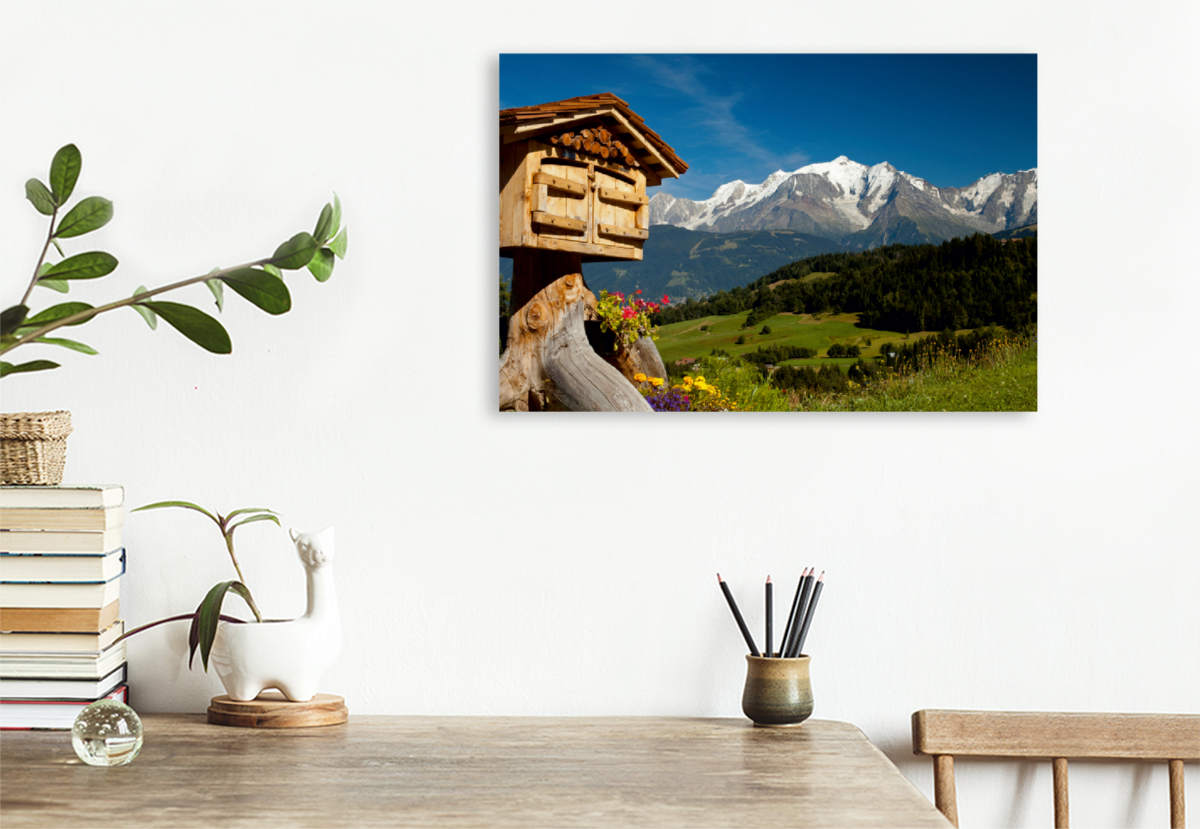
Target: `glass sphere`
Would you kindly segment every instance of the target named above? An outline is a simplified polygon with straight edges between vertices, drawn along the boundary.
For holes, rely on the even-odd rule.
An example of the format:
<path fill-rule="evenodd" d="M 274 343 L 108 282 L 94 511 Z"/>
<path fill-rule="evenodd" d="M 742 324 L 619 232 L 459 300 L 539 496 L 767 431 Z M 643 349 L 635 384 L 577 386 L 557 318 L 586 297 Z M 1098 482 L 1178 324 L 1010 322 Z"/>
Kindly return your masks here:
<path fill-rule="evenodd" d="M 138 755 L 143 743 L 143 728 L 139 717 L 133 709 L 119 701 L 106 699 L 95 702 L 83 709 L 76 719 L 72 729 L 72 745 L 79 758 L 89 765 L 100 766 L 115 766 L 129 763 Z"/>

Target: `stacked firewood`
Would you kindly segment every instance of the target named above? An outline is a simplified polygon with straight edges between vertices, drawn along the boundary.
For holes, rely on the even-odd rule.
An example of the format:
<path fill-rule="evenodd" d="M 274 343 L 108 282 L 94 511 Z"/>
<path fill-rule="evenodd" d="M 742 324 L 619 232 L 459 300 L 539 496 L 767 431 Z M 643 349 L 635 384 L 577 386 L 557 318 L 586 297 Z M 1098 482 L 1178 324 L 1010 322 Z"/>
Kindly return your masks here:
<path fill-rule="evenodd" d="M 638 163 L 627 146 L 615 138 L 615 136 L 603 127 L 582 129 L 579 133 L 567 132 L 550 138 L 551 143 L 598 156 L 603 159 L 612 159 L 622 161 L 628 167 L 639 167 Z"/>

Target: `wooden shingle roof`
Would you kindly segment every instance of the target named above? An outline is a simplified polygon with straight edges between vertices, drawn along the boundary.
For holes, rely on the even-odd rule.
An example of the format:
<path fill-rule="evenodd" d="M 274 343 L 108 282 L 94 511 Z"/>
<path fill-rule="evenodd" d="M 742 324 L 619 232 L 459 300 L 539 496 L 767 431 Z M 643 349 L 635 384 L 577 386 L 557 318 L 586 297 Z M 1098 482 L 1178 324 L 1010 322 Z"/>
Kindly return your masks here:
<path fill-rule="evenodd" d="M 501 136 L 530 137 L 561 128 L 565 125 L 599 116 L 608 115 L 628 128 L 628 135 L 622 140 L 631 141 L 638 150 L 638 156 L 661 178 L 678 178 L 688 169 L 688 165 L 676 155 L 675 151 L 634 112 L 625 101 L 611 93 L 601 93 L 531 106 L 499 110 L 499 123 Z"/>

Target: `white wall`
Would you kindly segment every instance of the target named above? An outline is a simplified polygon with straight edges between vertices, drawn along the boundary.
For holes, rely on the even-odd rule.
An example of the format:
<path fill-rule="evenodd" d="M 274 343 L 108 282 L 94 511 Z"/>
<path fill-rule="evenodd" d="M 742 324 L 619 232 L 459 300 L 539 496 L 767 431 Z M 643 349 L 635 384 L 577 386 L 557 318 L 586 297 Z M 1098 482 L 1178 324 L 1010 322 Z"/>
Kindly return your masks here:
<path fill-rule="evenodd" d="M 1196 59 L 1189 39 L 1198 17 L 1180 4 L 1086 4 L 890 5 L 723 3 L 644 4 L 600 43 L 539 34 L 537 8 L 490 5 L 106 4 L 4 3 L 0 38 L 0 225 L 5 230 L 4 304 L 17 298 L 45 235 L 45 221 L 22 199 L 25 179 L 44 176 L 54 150 L 71 140 L 84 152 L 79 195 L 104 194 L 117 205 L 112 225 L 70 247 L 114 251 L 119 271 L 74 293 L 94 302 L 263 255 L 314 220 L 335 189 L 344 203 L 351 250 L 328 284 L 292 275 L 293 312 L 273 320 L 231 295 L 223 318 L 235 342 L 232 357 L 208 356 L 169 329 L 152 332 L 128 310 L 74 330 L 102 355 L 65 353 L 61 370 L 4 380 L 3 410 L 71 409 L 68 482 L 122 482 L 130 505 L 186 497 L 218 509 L 269 505 L 302 530 L 336 524 L 346 645 L 326 685 L 359 713 L 739 716 L 744 650 L 714 581 L 725 573 L 757 628 L 761 579 L 770 572 L 786 595 L 803 565 L 826 568 L 829 581 L 810 640 L 818 717 L 854 721 L 929 795 L 929 762 L 910 756 L 909 714 L 920 707 L 1200 712 L 1196 499 L 1195 264 Z M 493 192 L 498 53 L 574 47 L 618 51 L 1034 51 L 1039 54 L 1044 275 L 1040 412 L 1020 415 L 501 418 L 495 411 Z M 231 576 L 215 531 L 190 513 L 132 515 L 125 529 L 130 562 L 121 602 L 130 625 L 192 609 L 210 584 Z M 1014 763 L 959 764 L 963 821 L 972 826 L 1050 825 L 1049 769 Z M 1106 764 L 1072 770 L 1077 826 L 1166 825 L 1166 772 Z M 185 625 L 130 640 L 133 699 L 141 710 L 203 711 L 218 682 L 185 666 Z M 248 580 L 270 616 L 302 609 L 303 575 L 282 532 L 260 524 L 239 537 Z M 1187 767 L 1191 801 L 1200 803 L 1195 764 Z"/>

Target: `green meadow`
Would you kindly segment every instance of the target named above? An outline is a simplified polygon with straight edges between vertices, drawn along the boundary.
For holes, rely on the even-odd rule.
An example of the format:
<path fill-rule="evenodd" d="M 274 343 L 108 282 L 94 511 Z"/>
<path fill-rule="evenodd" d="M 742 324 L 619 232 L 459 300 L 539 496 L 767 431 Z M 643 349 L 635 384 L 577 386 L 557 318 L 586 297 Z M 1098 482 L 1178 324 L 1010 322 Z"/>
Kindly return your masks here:
<path fill-rule="evenodd" d="M 669 365 L 682 358 L 697 358 L 709 355 L 713 349 L 723 350 L 734 356 L 772 345 L 785 345 L 811 348 L 817 351 L 817 358 L 785 361 L 789 365 L 852 365 L 856 358 L 828 358 L 823 355 L 833 343 L 860 346 L 863 359 L 878 356 L 878 348 L 883 342 L 910 340 L 928 336 L 931 332 L 912 334 L 858 327 L 858 314 L 822 315 L 779 313 L 750 329 L 742 328 L 751 311 L 736 314 L 702 318 L 661 326 L 656 345 L 665 363 Z M 764 325 L 771 329 L 769 334 L 761 334 Z M 739 337 L 745 337 L 743 345 L 736 344 Z"/>

